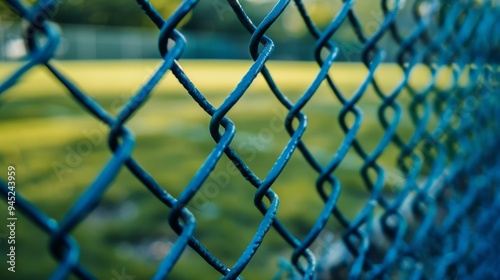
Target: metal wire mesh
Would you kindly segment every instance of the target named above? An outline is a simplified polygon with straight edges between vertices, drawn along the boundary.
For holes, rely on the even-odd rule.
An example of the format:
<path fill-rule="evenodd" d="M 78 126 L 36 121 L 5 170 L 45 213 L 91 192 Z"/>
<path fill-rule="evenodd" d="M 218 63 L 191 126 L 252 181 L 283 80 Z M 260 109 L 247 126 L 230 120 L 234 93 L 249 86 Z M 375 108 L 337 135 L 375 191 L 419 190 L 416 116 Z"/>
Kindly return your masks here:
<path fill-rule="evenodd" d="M 72 275 L 85 279 L 94 279 L 93 273 L 79 263 L 80 248 L 71 233 L 93 210 L 121 168 L 125 167 L 170 210 L 168 223 L 179 236 L 157 269 L 154 279 L 166 278 L 188 245 L 227 280 L 238 277 L 261 246 L 269 231 L 276 231 L 294 250 L 289 264 L 285 262 L 277 277 L 291 276 L 308 279 L 321 277 L 380 278 L 412 278 L 461 279 L 468 276 L 478 280 L 500 278 L 495 266 L 500 260 L 498 252 L 500 225 L 496 218 L 500 208 L 497 186 L 499 181 L 497 147 L 500 128 L 497 121 L 500 117 L 498 90 L 498 76 L 500 11 L 495 1 L 379 1 L 384 15 L 383 22 L 373 34 L 366 34 L 355 11 L 354 1 L 344 0 L 340 10 L 327 27 L 320 30 L 302 0 L 293 1 L 316 44 L 314 54 L 319 70 L 315 80 L 294 104 L 275 82 L 266 64 L 275 46 L 266 33 L 284 10 L 293 8 L 290 0 L 279 0 L 259 24 L 255 25 L 237 0 L 227 0 L 232 10 L 252 38 L 248 45 L 253 63 L 238 85 L 218 108 L 214 107 L 181 68 L 183 50 L 188 46 L 181 32 L 175 28 L 197 4 L 197 0 L 184 0 L 167 19 L 146 0 L 136 0 L 139 6 L 159 30 L 159 51 L 164 60 L 144 86 L 133 96 L 117 115 L 113 116 L 74 84 L 51 62 L 60 41 L 59 28 L 45 16 L 59 4 L 60 0 L 40 0 L 31 6 L 16 0 L 5 0 L 7 4 L 27 22 L 24 32 L 29 55 L 25 64 L 0 83 L 0 94 L 6 92 L 24 75 L 37 65 L 43 65 L 90 114 L 110 127 L 109 146 L 113 155 L 104 168 L 61 221 L 56 222 L 18 194 L 16 203 L 23 213 L 50 236 L 50 249 L 59 266 L 52 274 L 52 279 L 62 279 Z M 136 140 L 125 124 L 139 110 L 161 78 L 170 71 L 191 97 L 211 118 L 209 130 L 216 145 L 180 196 L 174 197 L 151 176 L 131 155 Z M 234 265 L 223 264 L 194 235 L 196 216 L 186 208 L 222 157 L 227 157 L 246 180 L 255 187 L 254 204 L 262 214 L 261 223 L 253 238 Z M 262 75 L 274 96 L 288 111 L 284 125 L 290 137 L 280 156 L 264 178 L 259 178 L 230 145 L 237 131 L 235 125 L 227 115 L 245 94 L 258 75 Z M 317 173 L 316 189 L 324 202 L 324 208 L 306 237 L 299 240 L 277 217 L 279 199 L 272 187 L 294 153 L 300 154 Z M 345 135 L 335 155 L 328 164 L 322 165 L 301 138 L 307 128 L 307 116 L 302 110 L 315 94 L 321 83 L 326 83 L 332 92 L 332 98 L 343 105 L 337 119 Z M 339 44 L 333 37 L 342 24 L 350 24 L 362 46 L 361 61 L 366 67 L 368 74 L 354 93 L 342 92 L 333 80 L 329 71 L 339 55 Z M 347 218 L 336 206 L 344 184 L 333 173 L 343 162 L 349 150 L 353 151 L 364 161 L 360 173 L 370 197 L 369 201 L 353 220 Z M 368 88 L 373 87 L 379 99 L 377 117 L 385 132 L 373 151 L 368 152 L 359 141 L 358 134 L 363 112 L 357 104 Z M 388 90 L 381 89 L 375 73 L 387 54 L 379 44 L 383 37 L 389 37 L 397 48 L 396 61 L 404 75 L 395 88 Z M 398 164 L 405 178 L 394 199 L 388 200 L 382 193 L 388 172 L 376 161 L 390 145 L 399 148 Z M 312 253 L 310 246 L 317 240 L 329 219 L 336 219 L 343 227 L 342 241 L 332 241 L 331 248 L 341 255 L 341 261 L 329 261 Z M 411 3 L 416 24 L 409 34 L 399 32 L 396 16 L 401 5 Z M 397 131 L 403 110 L 408 110 L 415 128 L 408 142 Z M 410 82 L 414 68 L 423 66 L 430 72 L 430 79 L 424 87 L 413 87 Z M 446 87 L 437 85 L 443 68 L 450 70 L 449 83 Z M 403 91 L 410 93 L 411 100 L 406 108 L 398 102 Z M 1 194 L 7 198 L 7 183 L 1 182 Z M 428 125 L 432 116 L 439 120 L 435 126 Z M 383 210 L 380 215 L 375 210 L 379 205 Z"/>

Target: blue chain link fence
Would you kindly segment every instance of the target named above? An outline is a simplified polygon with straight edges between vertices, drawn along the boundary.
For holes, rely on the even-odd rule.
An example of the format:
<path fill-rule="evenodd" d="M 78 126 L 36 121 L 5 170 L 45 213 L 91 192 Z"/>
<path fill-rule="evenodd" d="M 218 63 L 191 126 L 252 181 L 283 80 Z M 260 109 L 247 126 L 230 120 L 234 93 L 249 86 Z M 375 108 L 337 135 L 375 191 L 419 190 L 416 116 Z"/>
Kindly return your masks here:
<path fill-rule="evenodd" d="M 154 196 L 170 209 L 167 223 L 179 235 L 153 275 L 153 279 L 166 279 L 188 246 L 225 279 L 237 279 L 265 242 L 269 232 L 276 232 L 293 250 L 291 257 L 283 260 L 275 278 L 334 279 L 426 279 L 500 279 L 499 265 L 500 203 L 497 187 L 500 179 L 498 149 L 500 109 L 498 79 L 500 11 L 497 1 L 401 1 L 373 1 L 372 5 L 382 5 L 383 21 L 376 31 L 368 35 L 356 13 L 355 1 L 344 0 L 339 11 L 326 28 L 318 28 L 302 0 L 279 0 L 257 26 L 237 0 L 228 0 L 229 6 L 251 37 L 248 46 L 253 62 L 240 82 L 219 107 L 214 107 L 182 69 L 182 53 L 189 45 L 176 27 L 199 2 L 195 0 L 184 0 L 169 17 L 159 14 L 147 0 L 137 0 L 138 6 L 159 29 L 158 48 L 163 60 L 147 81 L 116 115 L 112 115 L 72 82 L 51 61 L 59 45 L 60 31 L 55 23 L 49 21 L 51 13 L 60 4 L 60 0 L 40 0 L 31 5 L 15 0 L 3 1 L 26 21 L 22 34 L 29 52 L 28 60 L 0 83 L 0 95 L 6 92 L 36 66 L 44 66 L 86 111 L 109 127 L 108 144 L 113 156 L 61 220 L 55 221 L 18 192 L 15 206 L 50 237 L 49 249 L 59 265 L 50 278 L 64 279 L 72 275 L 82 279 L 94 279 L 93 273 L 80 263 L 80 253 L 85 250 L 72 235 L 72 231 L 89 216 L 122 168 L 133 174 Z M 135 141 L 132 131 L 125 125 L 148 100 L 153 89 L 165 75 L 173 75 L 195 102 L 189 110 L 202 110 L 211 117 L 209 131 L 216 144 L 190 182 L 176 198 L 162 186 L 132 157 Z M 195 235 L 196 217 L 188 206 L 222 158 L 228 158 L 246 181 L 255 187 L 254 205 L 263 215 L 250 243 L 234 264 L 223 263 L 206 248 Z M 263 77 L 274 96 L 288 112 L 283 124 L 290 137 L 275 163 L 263 178 L 258 177 L 231 145 L 236 133 L 236 124 L 227 116 L 259 75 Z M 285 9 L 297 9 L 310 34 L 316 41 L 314 57 L 319 69 L 316 78 L 296 102 L 292 102 L 274 81 L 272 72 L 266 66 L 275 46 L 266 33 Z M 287 167 L 292 154 L 300 154 L 317 174 L 316 191 L 324 202 L 324 207 L 305 237 L 299 239 L 277 216 L 280 201 L 272 186 Z M 303 111 L 322 83 L 328 85 L 332 99 L 342 105 L 337 120 L 344 133 L 342 143 L 328 163 L 323 165 L 302 139 L 308 125 L 308 117 Z M 344 92 L 329 71 L 339 55 L 339 48 L 334 36 L 341 25 L 350 25 L 362 47 L 360 59 L 368 73 L 355 92 Z M 348 153 L 355 153 L 364 162 L 359 172 L 369 199 L 353 220 L 338 208 L 337 202 L 346 183 L 333 174 L 343 164 Z M 394 159 L 403 177 L 395 194 L 389 198 L 383 193 L 389 173 L 377 160 L 389 147 L 398 148 L 399 154 Z M 376 118 L 385 131 L 371 153 L 362 145 L 358 134 L 364 115 L 369 118 Z M 378 44 L 383 38 L 391 40 L 397 51 L 394 58 L 403 74 L 402 78 L 374 75 L 388 55 Z M 341 237 L 327 240 L 322 254 L 313 253 L 310 246 L 319 239 L 329 220 L 336 220 L 342 226 Z M 403 5 L 411 6 L 415 23 L 411 32 L 400 33 L 397 14 Z M 375 112 L 364 112 L 357 104 L 370 86 L 378 96 L 378 106 Z M 403 112 L 410 113 L 413 130 L 410 138 L 400 134 L 398 128 Z M 416 68 L 424 68 L 430 74 L 426 85 L 415 86 L 410 83 Z M 380 79 L 396 79 L 394 88 L 389 90 L 380 87 Z M 1 194 L 7 199 L 9 188 L 3 180 L 0 185 Z M 447 80 L 446 86 L 440 85 L 438 81 L 444 75 Z M 410 96 L 409 102 L 401 102 L 403 94 Z"/>

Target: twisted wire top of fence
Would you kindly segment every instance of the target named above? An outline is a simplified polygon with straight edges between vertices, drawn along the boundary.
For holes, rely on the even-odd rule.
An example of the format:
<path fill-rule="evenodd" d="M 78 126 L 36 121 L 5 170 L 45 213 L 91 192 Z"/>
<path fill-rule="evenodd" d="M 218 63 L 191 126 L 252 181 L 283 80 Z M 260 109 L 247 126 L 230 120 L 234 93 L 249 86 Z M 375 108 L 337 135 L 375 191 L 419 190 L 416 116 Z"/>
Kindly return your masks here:
<path fill-rule="evenodd" d="M 79 262 L 80 249 L 71 232 L 91 213 L 122 167 L 126 168 L 159 200 L 170 209 L 168 224 L 179 235 L 157 269 L 153 279 L 167 278 L 188 245 L 225 279 L 237 279 L 262 245 L 269 231 L 275 231 L 293 250 L 289 263 L 285 261 L 277 277 L 294 276 L 310 279 L 323 277 L 378 278 L 404 277 L 419 278 L 472 277 L 476 279 L 492 279 L 500 276 L 495 267 L 500 258 L 494 249 L 500 245 L 495 235 L 500 232 L 500 224 L 495 217 L 500 205 L 496 187 L 499 181 L 497 147 L 500 128 L 497 121 L 500 117 L 497 79 L 498 75 L 500 12 L 497 1 L 382 0 L 369 5 L 381 5 L 383 20 L 373 34 L 367 34 L 356 12 L 355 0 L 344 0 L 337 14 L 325 28 L 319 28 L 302 0 L 278 0 L 258 25 L 248 16 L 242 4 L 236 0 L 227 1 L 234 14 L 250 36 L 248 47 L 253 62 L 239 83 L 219 107 L 213 106 L 182 69 L 182 52 L 190 46 L 176 26 L 198 5 L 198 0 L 184 0 L 170 16 L 161 15 L 148 0 L 136 0 L 139 7 L 159 30 L 158 49 L 163 59 L 157 69 L 116 115 L 112 115 L 69 79 L 51 62 L 60 42 L 61 34 L 56 24 L 48 20 L 61 0 L 38 0 L 32 6 L 16 0 L 5 0 L 6 4 L 27 22 L 22 33 L 28 52 L 25 63 L 0 82 L 0 95 L 7 92 L 38 64 L 45 67 L 86 111 L 109 127 L 108 144 L 113 156 L 60 221 L 55 221 L 18 193 L 16 206 L 50 237 L 50 250 L 59 265 L 50 277 L 60 279 L 73 275 L 83 279 L 93 279 L 93 274 Z M 132 157 L 136 137 L 125 125 L 148 100 L 153 89 L 165 75 L 173 75 L 198 106 L 191 104 L 190 110 L 202 110 L 211 117 L 208 131 L 216 144 L 190 182 L 176 198 L 167 187 L 160 184 Z M 188 204 L 199 191 L 222 157 L 229 159 L 245 180 L 255 187 L 254 205 L 263 215 L 251 241 L 233 265 L 221 262 L 195 236 L 196 219 Z M 236 133 L 236 124 L 227 116 L 259 75 L 263 77 L 273 95 L 288 112 L 283 124 L 290 137 L 276 161 L 264 177 L 257 176 L 231 144 Z M 275 49 L 273 39 L 265 34 L 286 9 L 296 9 L 311 36 L 316 40 L 313 54 L 319 70 L 315 78 L 296 102 L 292 102 L 276 82 L 266 64 Z M 279 199 L 272 186 L 289 162 L 292 154 L 300 154 L 317 174 L 316 191 L 324 202 L 324 207 L 305 237 L 300 239 L 277 217 Z M 341 145 L 327 164 L 322 164 L 302 138 L 308 126 L 308 119 L 303 110 L 322 84 L 326 84 L 331 92 L 331 99 L 341 104 L 338 121 L 344 133 Z M 354 93 L 342 91 L 330 70 L 339 55 L 339 42 L 333 37 L 343 24 L 349 24 L 362 47 L 360 58 L 368 73 Z M 363 162 L 359 172 L 370 199 L 353 220 L 338 208 L 337 202 L 345 185 L 334 173 L 345 161 L 347 152 L 355 153 Z M 363 111 L 357 104 L 371 86 L 378 97 L 376 117 L 385 131 L 373 150 L 369 151 L 359 142 L 359 129 L 363 121 Z M 389 199 L 382 194 L 389 174 L 377 160 L 391 145 L 400 151 L 396 161 L 404 177 L 394 199 Z M 342 238 L 328 245 L 341 257 L 334 260 L 313 254 L 310 248 L 332 218 L 342 226 Z M 403 75 L 389 91 L 380 85 L 380 79 L 399 79 L 374 75 L 388 54 L 380 45 L 382 38 L 388 38 L 396 48 L 395 60 Z M 398 13 L 404 7 L 413 11 L 414 25 L 410 33 L 398 30 Z M 404 110 L 408 111 L 414 127 L 408 140 L 397 131 Z M 411 80 L 417 67 L 424 67 L 430 74 L 426 85 L 413 86 Z M 448 83 L 444 87 L 437 82 L 444 69 L 448 71 Z M 2 180 L 0 190 L 6 198 L 10 189 Z M 404 107 L 399 100 L 403 94 L 409 94 L 410 100 Z M 438 120 L 434 126 L 429 125 L 432 118 Z"/>

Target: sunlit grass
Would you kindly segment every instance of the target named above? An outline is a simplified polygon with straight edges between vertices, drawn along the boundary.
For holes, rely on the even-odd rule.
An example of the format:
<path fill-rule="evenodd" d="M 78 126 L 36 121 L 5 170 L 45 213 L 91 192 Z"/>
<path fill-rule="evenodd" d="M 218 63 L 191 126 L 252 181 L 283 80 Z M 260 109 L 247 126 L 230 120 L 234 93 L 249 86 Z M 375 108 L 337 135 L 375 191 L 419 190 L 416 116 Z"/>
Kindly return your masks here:
<path fill-rule="evenodd" d="M 0 121 L 0 159 L 4 164 L 13 163 L 18 167 L 18 191 L 52 217 L 59 221 L 97 175 L 112 155 L 106 144 L 108 130 L 74 101 L 66 90 L 44 69 L 39 67 L 23 77 L 20 82 L 1 97 Z M 169 208 L 163 205 L 127 171 L 123 170 L 108 190 L 96 212 L 73 232 L 82 249 L 82 262 L 101 279 L 112 278 L 111 270 L 126 267 L 128 273 L 141 279 L 150 277 L 161 260 L 148 253 L 153 242 L 175 242 L 176 237 L 167 223 Z M 136 147 L 132 155 L 157 181 L 164 189 L 176 197 L 181 193 L 215 145 L 208 129 L 210 118 L 179 85 L 172 73 L 168 74 L 154 90 L 150 99 L 127 124 L 136 135 Z M 223 158 L 190 207 L 197 218 L 196 236 L 219 258 L 228 266 L 232 266 L 251 239 L 262 217 L 253 204 L 255 188 L 234 172 L 228 159 Z M 228 116 L 236 123 L 237 133 L 232 145 L 244 160 L 261 179 L 265 177 L 290 138 L 284 129 L 272 130 L 270 120 L 275 118 L 282 124 L 287 112 L 268 88 L 263 78 L 259 76 Z M 158 65 L 158 61 L 56 62 L 57 67 L 85 92 L 113 114 L 138 90 Z M 305 236 L 324 205 L 315 190 L 317 175 L 297 151 L 273 188 L 281 199 L 278 216 L 299 239 Z M 338 123 L 338 114 L 343 106 L 324 83 L 303 111 L 309 116 L 309 125 L 303 140 L 320 163 L 325 165 L 332 159 L 345 136 Z M 218 107 L 232 91 L 250 66 L 250 62 L 232 61 L 182 61 L 181 65 L 193 82 L 212 104 Z M 366 201 L 367 192 L 359 177 L 359 169 L 363 162 L 352 150 L 334 174 L 341 180 L 343 191 L 337 206 L 349 217 L 353 217 Z M 280 90 L 295 102 L 309 86 L 320 70 L 314 63 L 294 62 L 271 62 L 268 66 Z M 290 252 L 290 247 L 272 231 L 244 274 L 249 279 L 269 278 L 276 269 L 276 258 Z M 369 153 L 378 143 L 384 132 L 376 116 L 380 99 L 370 86 L 358 105 L 364 110 L 363 124 L 357 136 Z M 172 279 L 211 279 L 219 276 L 202 259 L 189 249 L 172 272 Z M 352 96 L 367 73 L 365 66 L 358 64 L 336 64 L 329 72 L 346 97 Z M 48 261 L 42 265 L 32 265 L 39 253 L 32 250 L 19 254 L 19 266 L 31 267 L 19 271 L 18 276 L 47 275 L 55 269 L 56 262 Z M 18 233 L 19 247 L 31 247 L 46 254 L 48 238 L 39 231 L 25 231 L 21 225 Z M 385 91 L 390 92 L 402 78 L 402 71 L 395 65 L 384 65 L 375 73 Z M 385 167 L 394 169 L 397 150 L 393 147 L 378 161 Z M 409 135 L 413 127 L 409 117 L 404 115 L 398 133 Z M 424 84 L 428 78 L 424 68 L 410 81 L 414 84 Z M 229 181 L 213 195 L 207 185 L 220 182 L 223 177 Z M 5 77 L 15 68 L 16 64 L 0 65 L 0 77 Z M 400 101 L 404 106 L 409 99 L 408 92 L 403 92 Z M 26 217 L 20 216 L 20 224 L 32 228 Z M 271 138 L 259 138 L 265 129 L 271 131 Z M 340 225 L 331 222 L 328 231 L 336 231 Z M 63 173 L 53 163 L 67 167 Z M 88 152 L 78 152 L 86 144 Z M 122 205 L 132 205 L 123 211 Z"/>

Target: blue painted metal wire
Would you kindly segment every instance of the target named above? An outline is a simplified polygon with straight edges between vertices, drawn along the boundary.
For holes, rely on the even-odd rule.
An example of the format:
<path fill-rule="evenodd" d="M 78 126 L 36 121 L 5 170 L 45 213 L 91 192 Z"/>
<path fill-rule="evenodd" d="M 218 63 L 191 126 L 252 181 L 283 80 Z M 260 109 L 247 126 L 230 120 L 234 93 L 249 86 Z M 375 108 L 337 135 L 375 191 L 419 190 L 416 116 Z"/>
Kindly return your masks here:
<path fill-rule="evenodd" d="M 128 169 L 153 194 L 171 210 L 168 221 L 178 238 L 157 269 L 154 279 L 165 279 L 188 245 L 226 279 L 237 279 L 259 248 L 270 230 L 277 232 L 293 249 L 290 263 L 284 261 L 277 277 L 287 274 L 306 279 L 316 278 L 320 269 L 330 269 L 330 277 L 335 274 L 335 264 L 319 261 L 310 249 L 330 218 L 337 220 L 343 228 L 342 242 L 350 278 L 461 279 L 499 279 L 500 275 L 496 267 L 499 263 L 500 199 L 498 192 L 500 160 L 498 156 L 500 105 L 498 80 L 500 9 L 497 1 L 418 0 L 411 3 L 416 24 L 409 33 L 399 31 L 396 14 L 405 0 L 380 1 L 384 16 L 380 27 L 371 36 L 365 33 L 355 10 L 354 0 L 344 0 L 340 10 L 323 31 L 316 26 L 302 0 L 279 0 L 259 24 L 255 25 L 237 0 L 228 0 L 233 12 L 251 37 L 249 48 L 253 63 L 237 86 L 219 107 L 214 107 L 182 70 L 182 53 L 188 44 L 176 26 L 197 6 L 198 0 L 184 0 L 170 17 L 165 18 L 146 0 L 136 0 L 139 6 L 159 30 L 158 48 L 164 60 L 147 82 L 114 117 L 69 80 L 51 61 L 60 42 L 60 34 L 57 25 L 36 15 L 61 3 L 57 0 L 40 0 L 31 6 L 16 0 L 4 0 L 8 5 L 28 23 L 23 32 L 43 35 L 45 40 L 37 41 L 35 36 L 25 36 L 30 58 L 0 84 L 0 94 L 5 93 L 35 66 L 44 66 L 90 114 L 110 127 L 108 143 L 113 155 L 97 177 L 60 221 L 53 220 L 19 194 L 17 204 L 21 211 L 49 235 L 52 254 L 59 264 L 50 278 L 61 279 L 74 275 L 82 279 L 94 279 L 93 274 L 79 263 L 80 248 L 71 234 L 74 228 L 89 215 L 122 167 Z M 166 74 L 173 74 L 191 97 L 211 118 L 209 129 L 216 145 L 190 182 L 177 197 L 171 196 L 131 155 L 136 140 L 125 124 L 147 100 L 153 89 Z M 186 208 L 223 156 L 229 158 L 245 179 L 255 187 L 254 205 L 262 212 L 262 220 L 251 241 L 234 265 L 223 264 L 195 236 L 196 217 Z M 235 123 L 226 116 L 240 100 L 259 74 L 263 77 L 276 98 L 288 111 L 284 125 L 290 137 L 280 156 L 264 178 L 259 178 L 231 146 L 236 130 Z M 314 57 L 320 69 L 315 79 L 295 104 L 291 102 L 275 82 L 266 64 L 275 47 L 272 39 L 265 34 L 276 20 L 294 3 L 315 42 Z M 272 187 L 294 153 L 301 154 L 317 174 L 316 188 L 324 203 L 324 208 L 305 238 L 299 240 L 277 217 L 279 200 Z M 328 164 L 322 165 L 301 139 L 309 122 L 303 108 L 317 92 L 321 83 L 327 83 L 336 100 L 343 105 L 337 119 L 345 135 L 335 155 Z M 369 72 L 353 94 L 346 95 L 333 80 L 329 71 L 339 56 L 339 42 L 333 38 L 343 23 L 349 23 L 362 47 L 361 61 Z M 333 173 L 344 160 L 349 150 L 353 151 L 364 161 L 360 173 L 371 199 L 352 221 L 336 207 L 343 183 Z M 373 87 L 380 101 L 376 116 L 386 131 L 374 150 L 369 152 L 359 142 L 358 133 L 363 121 L 363 110 L 357 105 L 369 87 Z M 381 194 L 388 173 L 377 161 L 390 144 L 400 149 L 398 164 L 405 176 L 404 187 L 394 201 L 389 201 Z M 379 43 L 384 36 L 389 36 L 397 47 L 396 61 L 405 75 L 391 91 L 383 90 L 374 74 L 388 54 Z M 418 65 L 427 68 L 431 75 L 427 85 L 417 88 L 410 84 L 412 72 Z M 410 113 L 414 129 L 408 142 L 397 131 L 404 109 Z M 390 241 L 378 261 L 370 256 L 377 241 L 373 234 L 378 224 L 382 235 Z M 452 71 L 449 86 L 444 89 L 436 85 L 441 67 L 450 67 Z M 408 213 L 420 219 L 411 238 L 404 237 L 413 223 L 409 221 Z M 407 108 L 396 101 L 404 90 L 413 96 Z M 480 104 L 478 109 L 465 112 L 461 109 L 471 100 Z M 0 193 L 6 197 L 8 191 L 6 183 L 0 182 Z M 428 125 L 433 114 L 439 123 L 431 130 Z M 383 207 L 383 215 L 374 215 L 376 205 Z M 418 179 L 424 168 L 428 168 L 426 180 Z M 408 201 L 411 205 L 408 212 L 401 210 Z M 167 49 L 169 40 L 175 43 Z M 354 116 L 353 124 L 347 120 Z M 466 81 L 459 80 L 466 74 Z"/>

